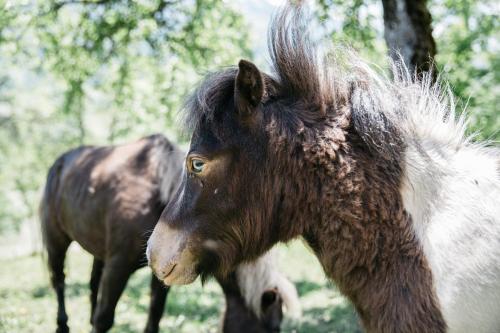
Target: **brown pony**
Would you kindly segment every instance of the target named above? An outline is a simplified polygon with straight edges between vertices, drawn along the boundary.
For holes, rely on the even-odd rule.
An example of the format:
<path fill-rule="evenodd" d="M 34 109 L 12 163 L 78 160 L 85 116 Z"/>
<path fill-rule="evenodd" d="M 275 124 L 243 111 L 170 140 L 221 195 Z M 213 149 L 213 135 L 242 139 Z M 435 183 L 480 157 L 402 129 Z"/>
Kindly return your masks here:
<path fill-rule="evenodd" d="M 90 285 L 91 293 L 91 322 L 94 332 L 105 332 L 112 326 L 116 304 L 131 274 L 136 270 L 146 265 L 145 249 L 148 236 L 156 224 L 165 205 L 175 194 L 182 175 L 183 153 L 161 135 L 153 135 L 130 144 L 100 147 L 82 147 L 71 150 L 59 157 L 50 169 L 41 206 L 41 214 L 43 238 L 47 252 L 51 281 L 58 299 L 57 332 L 69 332 L 64 300 L 64 275 L 63 268 L 66 251 L 71 242 L 75 241 L 94 256 Z M 282 315 L 282 303 L 287 300 L 289 294 L 284 294 L 282 286 L 289 287 L 289 282 L 280 276 L 267 257 L 269 253 L 252 264 L 269 272 L 264 276 L 253 276 L 251 272 L 247 273 L 246 279 L 260 279 L 257 289 L 245 284 L 240 288 L 242 279 L 237 276 L 246 266 L 241 266 L 227 278 L 219 280 L 225 294 L 227 303 L 223 328 L 223 332 L 279 332 Z M 148 319 L 145 332 L 157 332 L 169 288 L 165 286 L 152 275 L 151 284 L 151 297 Z M 256 297 L 261 301 L 255 305 L 249 302 Z M 249 298 L 249 288 L 255 294 Z"/>
<path fill-rule="evenodd" d="M 157 275 L 167 284 L 191 283 L 199 275 L 225 276 L 239 263 L 257 258 L 278 242 L 285 242 L 300 236 L 304 238 L 316 254 L 327 275 L 353 303 L 367 331 L 382 333 L 402 332 L 417 333 L 470 332 L 500 332 L 500 204 L 499 151 L 484 146 L 471 144 L 464 134 L 463 119 L 456 119 L 438 86 L 432 86 L 428 76 L 416 83 L 402 64 L 395 65 L 394 82 L 378 74 L 354 55 L 347 53 L 320 57 L 307 32 L 309 20 L 303 16 L 300 6 L 290 5 L 278 14 L 271 27 L 269 44 L 274 74 L 265 74 L 249 61 L 241 60 L 238 67 L 223 70 L 207 77 L 186 104 L 187 124 L 193 132 L 186 162 L 186 172 L 174 201 L 167 206 L 149 241 L 150 263 Z"/>

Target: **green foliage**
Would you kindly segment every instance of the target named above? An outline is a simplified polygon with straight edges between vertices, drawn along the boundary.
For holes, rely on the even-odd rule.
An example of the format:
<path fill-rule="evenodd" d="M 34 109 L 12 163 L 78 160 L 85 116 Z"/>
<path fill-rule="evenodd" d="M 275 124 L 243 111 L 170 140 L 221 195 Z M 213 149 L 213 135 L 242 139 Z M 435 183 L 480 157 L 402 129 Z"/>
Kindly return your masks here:
<path fill-rule="evenodd" d="M 452 90 L 462 103 L 462 108 L 467 104 L 466 112 L 470 115 L 471 123 L 470 131 L 477 134 L 478 139 L 487 139 L 498 142 L 500 138 L 500 111 L 497 107 L 500 103 L 500 48 L 498 44 L 500 35 L 500 15 L 497 2 L 493 0 L 479 2 L 467 0 L 436 0 L 431 3 L 431 7 L 435 12 L 434 18 L 440 28 L 435 35 L 438 47 L 437 62 L 441 73 L 445 80 L 449 82 Z"/>
<path fill-rule="evenodd" d="M 174 121 L 184 96 L 198 80 L 201 72 L 221 66 L 233 64 L 241 57 L 250 57 L 247 29 L 242 17 L 226 2 L 219 0 L 176 1 L 156 0 L 131 1 L 127 0 L 47 0 L 39 1 L 29 0 L 10 2 L 0 0 L 0 179 L 0 230 L 15 230 L 22 221 L 35 217 L 37 204 L 48 168 L 59 154 L 71 147 L 82 144 L 104 144 L 136 139 L 141 136 L 160 131 L 175 139 L 181 134 Z"/>
<path fill-rule="evenodd" d="M 351 0 L 347 1 L 339 0 L 320 0 L 317 12 L 317 15 L 325 30 L 325 34 L 330 37 L 333 43 L 345 45 L 351 47 L 368 59 L 380 65 L 384 65 L 381 61 L 381 55 L 386 53 L 386 46 L 383 37 L 383 32 L 382 7 L 378 0 Z"/>

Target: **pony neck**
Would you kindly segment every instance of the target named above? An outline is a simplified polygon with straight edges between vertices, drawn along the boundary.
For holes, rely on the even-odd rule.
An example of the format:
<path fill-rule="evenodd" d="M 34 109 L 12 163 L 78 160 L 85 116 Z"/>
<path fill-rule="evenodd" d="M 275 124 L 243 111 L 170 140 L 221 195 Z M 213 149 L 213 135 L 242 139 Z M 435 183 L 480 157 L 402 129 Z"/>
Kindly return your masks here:
<path fill-rule="evenodd" d="M 407 331 L 412 332 L 444 332 L 445 325 L 434 290 L 431 271 L 413 230 L 411 218 L 404 210 L 399 187 L 403 176 L 399 162 L 385 159 L 368 150 L 363 142 L 350 126 L 344 127 L 337 122 L 328 122 L 310 129 L 306 127 L 285 145 L 288 149 L 275 152 L 282 160 L 277 170 L 286 170 L 282 176 L 282 195 L 280 221 L 288 221 L 281 226 L 284 240 L 302 235 L 318 257 L 327 275 L 335 281 L 339 288 L 356 307 L 366 328 L 371 332 Z"/>

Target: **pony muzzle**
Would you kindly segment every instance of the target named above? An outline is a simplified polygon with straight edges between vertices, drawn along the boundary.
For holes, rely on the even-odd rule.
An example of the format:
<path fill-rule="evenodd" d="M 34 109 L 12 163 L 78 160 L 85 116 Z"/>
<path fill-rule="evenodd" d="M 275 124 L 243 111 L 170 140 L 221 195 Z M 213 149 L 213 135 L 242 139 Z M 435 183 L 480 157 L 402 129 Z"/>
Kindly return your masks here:
<path fill-rule="evenodd" d="M 194 257 L 189 249 L 186 234 L 182 231 L 171 228 L 165 223 L 159 222 L 156 226 L 148 242 L 146 253 L 148 259 L 148 263 L 157 277 L 167 285 L 179 285 L 192 283 L 197 278 L 196 268 L 196 263 Z"/>

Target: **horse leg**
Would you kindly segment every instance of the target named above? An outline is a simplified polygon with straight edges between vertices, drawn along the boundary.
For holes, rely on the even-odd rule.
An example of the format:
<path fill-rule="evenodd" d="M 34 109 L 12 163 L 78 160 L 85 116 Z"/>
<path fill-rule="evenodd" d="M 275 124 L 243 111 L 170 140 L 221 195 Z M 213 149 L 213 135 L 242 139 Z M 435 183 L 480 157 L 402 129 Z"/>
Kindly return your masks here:
<path fill-rule="evenodd" d="M 120 258 L 112 258 L 105 261 L 102 275 L 98 289 L 99 289 L 99 297 L 93 319 L 93 333 L 103 333 L 110 329 L 113 324 L 116 305 L 126 285 L 127 281 L 135 267 L 128 262 Z"/>
<path fill-rule="evenodd" d="M 152 274 L 151 285 L 151 295 L 149 311 L 147 323 L 144 333 L 157 333 L 159 330 L 159 323 L 163 314 L 167 296 L 170 287 L 163 285 L 163 283 L 158 280 L 154 274 Z"/>
<path fill-rule="evenodd" d="M 90 281 L 90 287 L 91 293 L 90 297 L 91 305 L 91 310 L 90 323 L 93 324 L 93 318 L 96 308 L 98 291 L 104 265 L 104 261 L 94 258 L 93 263 Z"/>
<path fill-rule="evenodd" d="M 67 250 L 71 241 L 69 238 L 62 234 L 58 235 L 54 233 L 49 233 L 45 236 L 48 258 L 48 263 L 51 283 L 56 293 L 58 305 L 57 318 L 57 326 L 56 333 L 65 333 L 69 332 L 69 328 L 67 325 L 68 317 L 65 308 L 65 303 L 64 294 L 65 284 L 64 263 Z"/>

